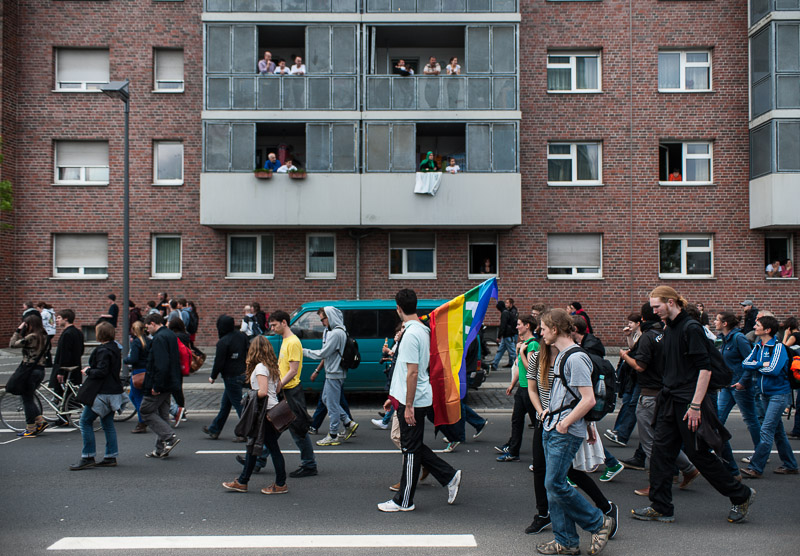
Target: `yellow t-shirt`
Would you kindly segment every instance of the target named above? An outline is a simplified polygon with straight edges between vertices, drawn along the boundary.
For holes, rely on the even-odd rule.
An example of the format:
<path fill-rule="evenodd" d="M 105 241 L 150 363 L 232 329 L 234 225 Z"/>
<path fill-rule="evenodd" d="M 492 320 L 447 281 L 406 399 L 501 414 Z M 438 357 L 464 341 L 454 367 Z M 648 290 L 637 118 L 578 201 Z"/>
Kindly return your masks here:
<path fill-rule="evenodd" d="M 299 385 L 302 368 L 303 355 L 302 350 L 302 345 L 299 339 L 295 334 L 288 338 L 284 338 L 281 344 L 278 362 L 280 374 L 282 378 L 288 374 L 290 370 L 290 361 L 299 361 L 299 366 L 298 371 L 294 378 L 287 383 L 283 388 L 290 389 Z"/>

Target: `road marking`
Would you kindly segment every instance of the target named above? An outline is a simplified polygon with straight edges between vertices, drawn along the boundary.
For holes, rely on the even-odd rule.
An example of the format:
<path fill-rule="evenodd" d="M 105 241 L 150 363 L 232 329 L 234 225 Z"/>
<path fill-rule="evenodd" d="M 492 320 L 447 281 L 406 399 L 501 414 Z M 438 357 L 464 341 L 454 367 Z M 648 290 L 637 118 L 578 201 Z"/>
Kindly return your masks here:
<path fill-rule="evenodd" d="M 290 535 L 214 536 L 159 536 L 115 537 L 65 537 L 48 547 L 48 550 L 110 550 L 173 549 L 177 548 L 194 549 L 288 548 L 397 548 L 420 547 L 455 548 L 478 547 L 474 535 Z"/>
<path fill-rule="evenodd" d="M 4 442 L 0 442 L 0 445 L 3 445 L 17 441 L 22 439 L 24 437 L 16 437 L 11 440 L 6 441 Z"/>
<path fill-rule="evenodd" d="M 739 454 L 753 454 L 755 450 L 732 450 L 732 453 Z M 795 450 L 791 453 L 796 454 L 800 454 L 800 450 Z M 769 453 L 772 454 L 778 454 L 778 450 L 774 450 Z"/>
<path fill-rule="evenodd" d="M 77 431 L 79 429 L 73 428 L 68 429 L 64 428 L 49 428 L 44 432 L 40 434 L 45 435 L 55 433 L 68 433 Z M 15 431 L 5 428 L 7 429 L 0 429 L 0 433 L 15 433 L 19 431 Z"/>
<path fill-rule="evenodd" d="M 324 450 L 314 449 L 314 455 L 321 454 L 401 454 L 400 450 L 352 450 L 348 449 L 340 450 Z M 221 455 L 244 454 L 246 450 L 199 450 L 194 453 L 204 455 Z M 281 454 L 300 454 L 299 450 L 281 450 Z M 433 450 L 434 452 L 443 453 L 443 450 Z"/>

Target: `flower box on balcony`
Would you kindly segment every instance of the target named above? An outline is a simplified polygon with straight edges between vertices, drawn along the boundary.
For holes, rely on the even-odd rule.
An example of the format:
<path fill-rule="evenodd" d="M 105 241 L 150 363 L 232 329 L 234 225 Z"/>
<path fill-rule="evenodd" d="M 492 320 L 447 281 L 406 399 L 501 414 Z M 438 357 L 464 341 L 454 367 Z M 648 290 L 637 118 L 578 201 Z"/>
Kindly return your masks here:
<path fill-rule="evenodd" d="M 292 179 L 304 179 L 308 176 L 307 175 L 306 171 L 298 169 L 299 170 L 290 171 L 288 172 L 288 176 Z"/>
<path fill-rule="evenodd" d="M 254 174 L 257 179 L 270 179 L 274 173 L 270 170 L 260 169 L 256 169 L 255 171 L 254 169 Z"/>

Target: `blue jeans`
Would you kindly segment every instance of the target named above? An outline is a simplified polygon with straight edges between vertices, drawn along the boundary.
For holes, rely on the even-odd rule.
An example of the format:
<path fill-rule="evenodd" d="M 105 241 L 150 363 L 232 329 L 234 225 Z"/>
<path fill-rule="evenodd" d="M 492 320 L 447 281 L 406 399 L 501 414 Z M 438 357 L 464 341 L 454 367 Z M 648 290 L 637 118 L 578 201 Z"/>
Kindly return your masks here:
<path fill-rule="evenodd" d="M 504 351 L 508 353 L 509 362 L 513 364 L 516 356 L 516 351 L 513 337 L 506 337 L 501 339 L 498 349 L 492 364 L 495 368 L 498 367 Z"/>
<path fill-rule="evenodd" d="M 93 425 L 98 416 L 89 406 L 85 406 L 79 422 L 83 443 L 81 458 L 95 457 L 96 453 L 96 446 Z M 106 443 L 105 454 L 105 458 L 116 458 L 118 454 L 117 434 L 114 425 L 114 412 L 110 412 L 105 416 L 101 418 L 101 424 L 105 434 Z"/>
<path fill-rule="evenodd" d="M 143 423 L 139 410 L 143 397 L 143 391 L 140 389 L 134 387 L 132 377 L 130 383 L 130 387 L 129 398 L 135 407 L 137 411 L 137 416 L 139 423 Z M 131 377 L 138 374 L 146 372 L 146 369 L 136 369 L 131 372 Z"/>
<path fill-rule="evenodd" d="M 604 454 L 605 460 L 604 462 L 605 466 L 609 468 L 618 466 L 619 462 L 616 457 L 612 454 L 606 449 L 604 447 Z"/>
<path fill-rule="evenodd" d="M 766 400 L 761 391 L 759 383 L 757 379 L 753 379 L 753 386 L 754 398 L 755 410 L 757 418 L 759 423 L 763 423 L 765 417 L 766 407 Z"/>
<path fill-rule="evenodd" d="M 637 383 L 632 391 L 623 394 L 621 405 L 617 418 L 614 425 L 614 429 L 617 433 L 618 438 L 622 443 L 627 443 L 637 422 L 636 413 L 636 409 L 641 391 L 639 384 Z"/>
<path fill-rule="evenodd" d="M 792 435 L 800 435 L 800 390 L 798 390 L 795 405 L 795 414 L 794 427 L 792 431 Z"/>
<path fill-rule="evenodd" d="M 219 412 L 209 427 L 209 431 L 217 434 L 221 432 L 225 425 L 230 413 L 231 408 L 235 409 L 237 416 L 241 416 L 241 405 L 243 386 L 246 380 L 245 375 L 230 377 L 223 377 L 225 389 L 221 399 Z"/>
<path fill-rule="evenodd" d="M 385 425 L 389 425 L 391 423 L 391 419 L 394 412 L 394 407 L 390 407 L 389 411 L 387 411 L 382 419 L 382 423 Z"/>
<path fill-rule="evenodd" d="M 340 423 L 344 428 L 352 421 L 340 404 L 340 400 L 342 396 L 344 379 L 332 378 L 326 378 L 325 381 L 321 398 L 328 410 L 329 417 L 330 435 L 334 436 L 339 433 Z"/>
<path fill-rule="evenodd" d="M 766 401 L 766 408 L 765 417 L 761 428 L 760 441 L 747 468 L 762 474 L 768 458 L 774 441 L 783 465 L 790 469 L 798 469 L 798 464 L 794 455 L 781 420 L 784 409 L 791 404 L 791 394 L 779 394 L 770 396 L 762 394 Z"/>
<path fill-rule="evenodd" d="M 552 525 L 556 541 L 563 546 L 570 548 L 578 547 L 580 540 L 576 530 L 576 524 L 585 530 L 594 533 L 602 527 L 604 519 L 603 513 L 591 504 L 575 489 L 567 483 L 567 473 L 583 440 L 584 439 L 568 434 L 560 434 L 554 429 L 550 431 L 543 431 L 543 438 L 546 463 L 545 485 Z"/>
<path fill-rule="evenodd" d="M 747 388 L 743 390 L 738 390 L 729 387 L 719 391 L 717 399 L 718 414 L 721 422 L 725 423 L 734 405 L 738 406 L 752 440 L 754 447 L 758 445 L 760 437 L 760 431 L 761 425 L 756 415 L 755 402 L 755 398 L 751 388 Z"/>
<path fill-rule="evenodd" d="M 328 409 L 324 403 L 322 395 L 320 395 L 317 406 L 312 418 L 311 428 L 312 427 L 317 430 L 320 428 L 325 418 L 328 414 Z M 350 412 L 349 406 L 342 391 L 340 399 L 340 406 L 347 414 L 349 419 L 352 420 L 352 416 Z"/>

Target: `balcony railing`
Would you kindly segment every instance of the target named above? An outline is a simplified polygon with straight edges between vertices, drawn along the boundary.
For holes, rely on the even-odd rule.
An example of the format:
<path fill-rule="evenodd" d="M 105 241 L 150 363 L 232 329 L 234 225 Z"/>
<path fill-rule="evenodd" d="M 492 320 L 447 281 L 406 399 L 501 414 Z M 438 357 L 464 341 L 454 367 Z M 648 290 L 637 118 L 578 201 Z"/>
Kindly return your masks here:
<path fill-rule="evenodd" d="M 483 76 L 368 76 L 367 80 L 367 89 L 366 110 L 517 110 L 516 77 L 512 76 L 495 77 Z"/>
<path fill-rule="evenodd" d="M 464 12 L 469 13 L 484 13 L 489 12 L 512 13 L 517 11 L 517 0 L 364 0 L 366 4 L 365 13 L 458 13 Z"/>
<path fill-rule="evenodd" d="M 800 10 L 800 0 L 751 0 L 750 5 L 750 26 L 754 25 L 771 12 L 776 11 L 781 11 Z"/>
<path fill-rule="evenodd" d="M 206 12 L 236 12 L 297 13 L 360 13 L 360 0 L 205 0 Z"/>
<path fill-rule="evenodd" d="M 357 78 L 353 76 L 253 76 L 215 75 L 207 77 L 206 96 L 206 109 L 211 110 L 357 110 Z"/>

